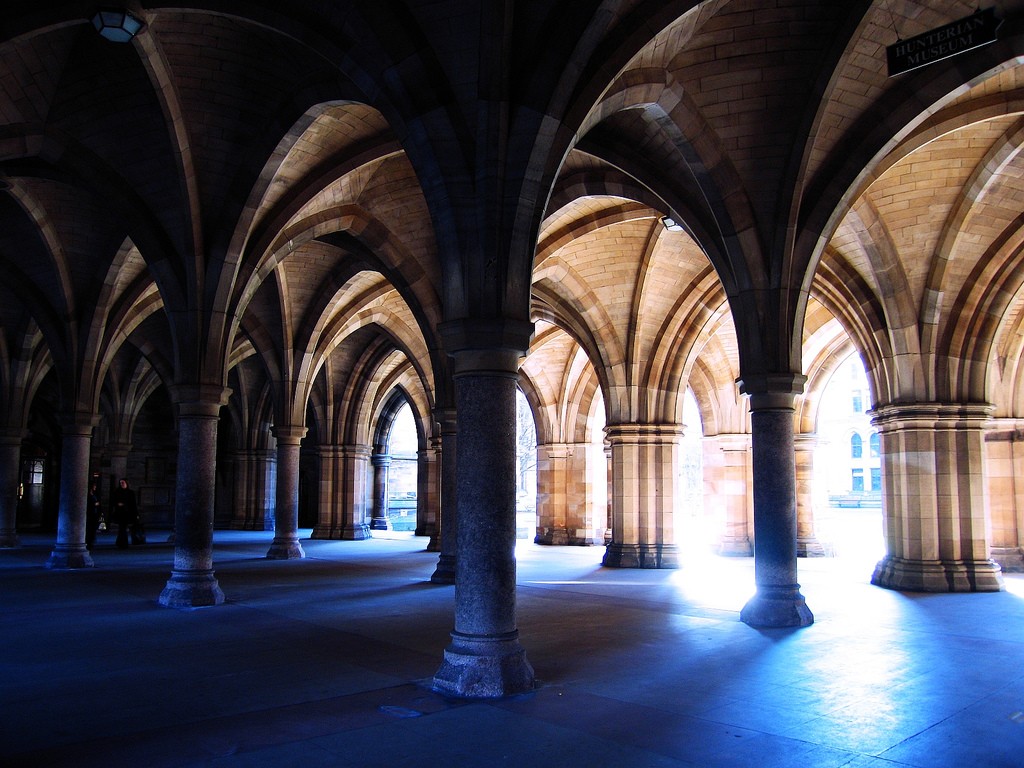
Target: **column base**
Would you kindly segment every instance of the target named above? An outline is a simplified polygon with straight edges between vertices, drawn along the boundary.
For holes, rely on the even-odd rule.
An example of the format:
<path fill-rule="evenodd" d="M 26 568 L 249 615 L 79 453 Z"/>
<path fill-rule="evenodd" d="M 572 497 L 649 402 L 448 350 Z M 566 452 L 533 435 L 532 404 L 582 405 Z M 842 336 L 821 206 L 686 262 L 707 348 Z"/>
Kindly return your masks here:
<path fill-rule="evenodd" d="M 370 527 L 365 523 L 341 528 L 341 534 L 339 538 L 343 540 L 363 540 L 371 538 Z"/>
<path fill-rule="evenodd" d="M 535 535 L 534 543 L 542 545 L 564 546 L 569 544 L 569 537 L 568 530 L 564 527 L 560 528 L 544 528 Z"/>
<path fill-rule="evenodd" d="M 432 583 L 445 584 L 454 584 L 456 581 L 456 557 L 451 555 L 441 554 L 435 571 L 432 575 L 430 579 Z"/>
<path fill-rule="evenodd" d="M 1003 591 L 1005 587 L 998 564 L 991 560 L 979 561 L 932 561 L 908 560 L 887 555 L 876 566 L 870 582 L 876 586 L 903 591 L 930 592 L 992 592 Z"/>
<path fill-rule="evenodd" d="M 812 536 L 804 538 L 797 537 L 797 557 L 811 558 L 824 557 L 828 555 L 823 546 L 817 538 Z"/>
<path fill-rule="evenodd" d="M 300 559 L 305 558 L 305 553 L 298 539 L 296 538 L 289 538 L 279 539 L 275 538 L 270 547 L 266 555 L 267 559 L 281 560 Z"/>
<path fill-rule="evenodd" d="M 364 540 L 371 537 L 370 530 L 366 523 L 357 525 L 339 528 L 327 525 L 318 525 L 314 527 L 310 537 L 312 539 L 339 540 Z"/>
<path fill-rule="evenodd" d="M 370 530 L 379 530 L 386 531 L 393 529 L 388 518 L 373 518 L 369 526 Z"/>
<path fill-rule="evenodd" d="M 638 544 L 608 544 L 602 562 L 603 567 L 658 569 L 673 569 L 679 567 L 677 546 L 669 544 L 656 545 Z"/>
<path fill-rule="evenodd" d="M 524 649 L 519 645 L 518 631 L 496 637 L 469 635 L 453 632 L 451 644 L 445 649 L 443 664 L 433 678 L 433 690 L 444 695 L 466 698 L 498 698 L 533 691 L 535 686 L 534 671 L 526 658 Z"/>
<path fill-rule="evenodd" d="M 187 608 L 220 605 L 225 601 L 225 597 L 212 571 L 173 571 L 158 600 L 161 605 L 173 608 Z"/>
<path fill-rule="evenodd" d="M 800 592 L 798 584 L 779 586 L 758 586 L 757 593 L 741 610 L 740 620 L 752 627 L 767 628 L 802 627 L 811 625 L 814 621 L 813 616 Z"/>
<path fill-rule="evenodd" d="M 641 568 L 640 561 L 639 545 L 632 545 L 611 543 L 607 545 L 606 552 L 601 563 L 603 567 L 630 568 Z"/>
<path fill-rule="evenodd" d="M 753 548 L 749 538 L 744 537 L 742 538 L 723 538 L 719 544 L 718 553 L 720 556 L 733 557 L 749 557 L 753 555 Z"/>
<path fill-rule="evenodd" d="M 1017 547 L 993 547 L 991 550 L 991 559 L 1000 566 L 1001 571 L 1005 573 L 1015 573 L 1024 572 L 1024 549 Z M 0 546 L 3 546 L 1 538 L 0 540 Z"/>
<path fill-rule="evenodd" d="M 440 552 L 441 546 L 439 534 L 435 532 L 430 535 L 430 538 L 426 547 L 426 551 L 431 552 Z"/>
<path fill-rule="evenodd" d="M 95 564 L 84 543 L 79 545 L 65 545 L 57 544 L 45 564 L 45 568 L 56 570 L 64 570 L 92 568 Z"/>
<path fill-rule="evenodd" d="M 268 530 L 273 530 L 273 526 L 267 528 L 263 519 L 250 519 L 246 520 L 233 520 L 229 527 L 233 530 L 261 531 Z"/>
<path fill-rule="evenodd" d="M 5 530 L 0 532 L 0 548 L 17 548 L 21 545 L 19 539 L 15 530 Z"/>

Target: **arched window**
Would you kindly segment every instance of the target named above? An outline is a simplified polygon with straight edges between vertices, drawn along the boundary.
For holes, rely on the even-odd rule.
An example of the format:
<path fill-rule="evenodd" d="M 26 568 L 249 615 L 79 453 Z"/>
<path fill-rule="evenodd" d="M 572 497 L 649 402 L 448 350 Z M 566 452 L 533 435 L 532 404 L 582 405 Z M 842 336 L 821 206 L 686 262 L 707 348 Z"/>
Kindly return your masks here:
<path fill-rule="evenodd" d="M 878 432 L 872 432 L 869 438 L 869 457 L 876 458 L 880 456 L 880 438 Z"/>
<path fill-rule="evenodd" d="M 863 442 L 861 437 L 858 433 L 854 433 L 850 439 L 850 452 L 851 458 L 857 459 L 862 458 L 863 450 Z"/>

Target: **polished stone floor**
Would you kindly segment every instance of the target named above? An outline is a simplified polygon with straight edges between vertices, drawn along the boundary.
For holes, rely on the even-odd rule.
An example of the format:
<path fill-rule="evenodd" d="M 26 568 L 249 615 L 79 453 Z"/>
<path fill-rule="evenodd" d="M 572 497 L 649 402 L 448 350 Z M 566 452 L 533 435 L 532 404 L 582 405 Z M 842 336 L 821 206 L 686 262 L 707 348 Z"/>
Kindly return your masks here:
<path fill-rule="evenodd" d="M 146 546 L 123 552 L 102 536 L 94 552 L 96 569 L 60 573 L 43 569 L 53 539 L 28 534 L 21 548 L 0 553 L 0 766 L 382 766 L 552 766 L 740 766 L 978 768 L 1024 767 L 1024 577 L 1010 574 L 1003 594 L 906 595 L 869 586 L 870 562 L 854 557 L 801 561 L 801 583 L 817 622 L 806 629 L 759 631 L 738 622 L 738 612 L 752 590 L 753 561 L 692 555 L 678 572 L 601 569 L 601 548 L 544 548 L 524 543 L 518 548 L 520 634 L 540 684 L 534 693 L 498 701 L 449 701 L 428 690 L 452 625 L 453 587 L 430 584 L 437 556 L 423 551 L 425 541 L 396 534 L 361 542 L 303 541 L 308 558 L 289 562 L 264 560 L 272 533 L 216 532 L 216 574 L 229 602 L 217 608 L 168 610 L 155 601 L 170 571 L 173 550 L 157 533 Z"/>

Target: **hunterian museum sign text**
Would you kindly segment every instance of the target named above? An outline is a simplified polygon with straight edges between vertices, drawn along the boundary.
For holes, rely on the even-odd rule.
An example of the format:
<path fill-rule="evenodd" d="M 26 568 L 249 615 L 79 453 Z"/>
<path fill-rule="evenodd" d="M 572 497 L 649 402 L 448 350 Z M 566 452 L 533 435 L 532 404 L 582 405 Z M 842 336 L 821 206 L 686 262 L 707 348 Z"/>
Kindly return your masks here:
<path fill-rule="evenodd" d="M 890 77 L 958 54 L 996 40 L 996 31 L 999 24 L 994 8 L 987 8 L 972 15 L 906 40 L 901 40 L 887 48 L 888 73 Z"/>

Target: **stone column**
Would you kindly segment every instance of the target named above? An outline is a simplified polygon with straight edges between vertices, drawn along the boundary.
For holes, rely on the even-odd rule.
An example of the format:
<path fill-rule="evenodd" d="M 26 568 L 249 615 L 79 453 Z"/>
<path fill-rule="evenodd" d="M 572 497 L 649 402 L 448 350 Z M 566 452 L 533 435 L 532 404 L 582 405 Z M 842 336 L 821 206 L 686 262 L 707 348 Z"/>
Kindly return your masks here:
<path fill-rule="evenodd" d="M 606 464 L 606 500 L 604 514 L 605 517 L 604 544 L 607 548 L 613 542 L 613 511 L 614 489 L 613 474 L 612 451 L 610 443 L 606 437 L 604 443 L 604 453 Z"/>
<path fill-rule="evenodd" d="M 549 443 L 537 445 L 537 494 L 536 499 L 537 529 L 534 541 L 538 544 L 553 545 L 567 545 L 569 541 L 569 534 L 566 521 L 567 505 L 567 463 L 572 449 L 567 443 Z"/>
<path fill-rule="evenodd" d="M 305 427 L 284 426 L 280 427 L 274 426 L 273 431 L 277 441 L 277 465 L 276 486 L 275 537 L 266 555 L 268 559 L 288 560 L 305 558 L 305 554 L 298 539 L 298 506 L 300 443 L 307 431 Z"/>
<path fill-rule="evenodd" d="M 26 433 L 20 429 L 8 429 L 0 431 L 0 548 L 17 548 L 19 544 L 16 527 L 16 520 L 18 500 L 18 487 L 20 479 L 20 459 L 22 440 Z"/>
<path fill-rule="evenodd" d="M 339 539 L 341 526 L 338 499 L 339 492 L 336 477 L 338 473 L 340 460 L 340 452 L 335 445 L 322 445 L 317 448 L 320 468 L 319 473 L 319 506 L 317 520 L 310 537 L 314 539 Z"/>
<path fill-rule="evenodd" d="M 388 514 L 389 474 L 389 468 L 392 460 L 390 454 L 378 452 L 371 456 L 371 465 L 373 469 L 373 491 L 372 514 L 370 525 L 371 530 L 392 530 Z"/>
<path fill-rule="evenodd" d="M 225 404 L 230 390 L 212 385 L 177 387 L 175 393 L 177 404 L 179 435 L 176 486 L 174 563 L 170 578 L 159 597 L 160 604 L 169 607 L 196 607 L 222 604 L 225 598 L 214 575 L 212 555 L 217 431 L 220 408 Z"/>
<path fill-rule="evenodd" d="M 596 543 L 603 543 L 604 526 L 603 521 L 599 531 L 595 531 L 593 496 L 588 453 L 590 445 L 584 443 L 570 443 L 566 464 L 566 506 L 565 517 L 569 546 L 590 546 Z"/>
<path fill-rule="evenodd" d="M 341 463 L 340 512 L 340 538 L 347 540 L 363 540 L 371 537 L 368 521 L 367 492 L 368 466 L 370 459 L 370 448 L 362 445 L 340 445 L 339 458 Z"/>
<path fill-rule="evenodd" d="M 417 451 L 417 521 L 414 535 L 430 537 L 436 543 L 438 535 L 437 530 L 435 489 L 437 484 L 436 469 L 436 457 L 437 447 L 430 440 L 427 449 Z M 438 551 L 431 549 L 428 543 L 428 551 Z"/>
<path fill-rule="evenodd" d="M 516 564 L 514 554 L 516 531 L 516 384 L 519 358 L 527 349 L 533 324 L 510 321 L 453 322 L 440 326 L 448 351 L 453 355 L 457 414 L 457 497 L 458 513 L 455 606 L 455 626 L 441 666 L 432 683 L 439 693 L 464 697 L 498 697 L 530 691 L 534 686 L 534 673 L 519 642 L 516 620 Z"/>
<path fill-rule="evenodd" d="M 678 551 L 674 541 L 673 527 L 677 455 L 683 430 L 682 425 L 660 424 L 619 424 L 605 427 L 611 447 L 612 538 L 601 564 L 607 567 L 642 568 L 678 568 Z"/>
<path fill-rule="evenodd" d="M 537 446 L 537 532 L 534 543 L 550 545 L 566 545 L 583 546 L 592 544 L 595 536 L 588 498 L 589 480 L 587 475 L 586 444 L 568 443 L 550 443 Z M 603 538 L 605 526 L 601 525 L 600 537 Z"/>
<path fill-rule="evenodd" d="M 127 479 L 128 457 L 132 449 L 132 444 L 127 442 L 111 442 L 106 445 L 105 449 L 110 461 L 110 476 L 113 481 L 113 486 L 116 487 L 120 479 Z M 107 489 L 107 496 L 109 496 L 109 488 Z"/>
<path fill-rule="evenodd" d="M 797 557 L 825 557 L 825 549 L 816 536 L 815 521 L 814 468 L 814 451 L 818 443 L 817 434 L 801 434 L 794 437 L 797 517 Z"/>
<path fill-rule="evenodd" d="M 347 446 L 323 445 L 318 448 L 320 459 L 320 484 L 318 520 L 310 538 L 340 540 L 364 540 L 371 536 L 367 518 L 366 490 L 369 450 L 365 446 L 351 445 Z"/>
<path fill-rule="evenodd" d="M 718 454 L 706 469 L 708 490 L 707 496 L 720 504 L 724 527 L 719 543 L 719 554 L 725 556 L 748 557 L 753 554 L 753 539 L 750 529 L 751 508 L 750 474 L 751 439 L 749 433 L 720 434 L 707 439 L 712 447 L 718 449 Z"/>
<path fill-rule="evenodd" d="M 235 453 L 234 458 L 235 475 L 234 480 L 234 505 L 230 528 L 237 530 L 251 530 L 255 523 L 253 517 L 253 474 L 255 467 L 254 451 L 249 450 L 240 450 Z"/>
<path fill-rule="evenodd" d="M 871 583 L 899 590 L 935 592 L 998 591 L 1004 588 L 999 566 L 990 559 L 986 514 L 984 433 L 992 406 L 977 404 L 922 403 L 878 408 L 873 419 L 880 433 L 883 467 L 883 501 L 887 555 L 877 564 Z"/>
<path fill-rule="evenodd" d="M 1024 477 L 1024 450 L 1018 447 L 1024 440 L 1024 424 L 1014 419 L 994 419 L 985 435 L 987 491 L 991 524 L 991 557 L 1000 567 L 1003 572 L 1024 572 L 1024 482 L 1018 481 L 1016 477 Z"/>
<path fill-rule="evenodd" d="M 441 436 L 441 446 L 440 461 L 441 465 L 440 522 L 440 553 L 435 572 L 430 576 L 433 583 L 454 584 L 456 580 L 457 546 L 457 500 L 456 489 L 457 485 L 456 468 L 457 424 L 455 409 L 439 409 L 437 413 Z"/>
<path fill-rule="evenodd" d="M 750 397 L 755 553 L 755 578 L 757 593 L 741 610 L 740 619 L 754 627 L 783 627 L 806 626 L 814 622 L 797 582 L 797 545 L 796 484 L 794 434 L 794 398 L 802 389 L 804 377 L 796 375 L 778 375 L 740 381 L 741 391 Z"/>
<path fill-rule="evenodd" d="M 62 423 L 62 441 L 58 527 L 56 545 L 46 564 L 47 569 L 72 569 L 93 567 L 94 563 L 85 545 L 86 515 L 91 439 L 96 420 L 92 415 L 76 414 Z"/>

